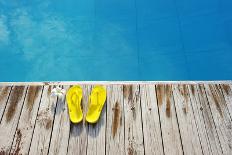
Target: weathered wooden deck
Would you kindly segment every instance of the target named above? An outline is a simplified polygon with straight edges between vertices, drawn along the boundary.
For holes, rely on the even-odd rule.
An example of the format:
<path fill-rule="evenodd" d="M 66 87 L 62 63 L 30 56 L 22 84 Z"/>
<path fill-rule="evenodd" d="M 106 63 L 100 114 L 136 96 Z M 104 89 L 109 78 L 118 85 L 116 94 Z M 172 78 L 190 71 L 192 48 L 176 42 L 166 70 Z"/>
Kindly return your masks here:
<path fill-rule="evenodd" d="M 196 155 L 205 154 L 232 154 L 232 86 L 230 82 L 217 84 L 197 84 L 191 83 L 187 84 L 169 83 L 115 84 L 109 84 L 105 83 L 107 88 L 107 100 L 99 122 L 94 125 L 85 123 L 75 124 L 70 123 L 65 101 L 50 97 L 51 88 L 55 86 L 48 83 L 26 85 L 16 86 L 9 83 L 0 85 L 0 155 L 11 154 L 29 154 L 33 155 L 42 154 L 52 154 L 57 155 L 74 154 L 78 155 L 87 154 L 113 154 L 117 155 L 122 154 L 135 155 L 145 154 L 149 155 L 156 154 L 198 154 Z M 89 84 L 82 84 L 83 92 L 83 99 L 82 103 L 84 114 L 86 114 L 89 94 L 93 85 Z M 63 85 L 64 89 L 68 89 L 71 85 Z"/>

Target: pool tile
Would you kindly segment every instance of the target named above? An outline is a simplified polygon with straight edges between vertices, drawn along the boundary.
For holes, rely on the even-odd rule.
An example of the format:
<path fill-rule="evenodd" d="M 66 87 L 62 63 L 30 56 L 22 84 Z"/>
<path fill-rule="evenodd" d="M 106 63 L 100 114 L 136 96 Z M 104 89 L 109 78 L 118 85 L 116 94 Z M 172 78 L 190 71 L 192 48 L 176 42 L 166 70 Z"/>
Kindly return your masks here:
<path fill-rule="evenodd" d="M 187 59 L 189 70 L 190 80 L 230 80 L 232 77 L 231 58 L 231 50 L 227 51 L 211 51 L 200 53 L 195 53 L 187 54 Z"/>
<path fill-rule="evenodd" d="M 42 24 L 31 28 L 29 27 L 15 26 L 16 37 L 15 38 L 19 45 L 18 49 L 20 49 L 23 55 L 34 56 L 39 56 L 43 54 L 50 54 L 58 57 L 63 56 L 91 56 L 93 53 L 93 42 L 94 26 L 94 22 L 82 21 L 77 20 L 73 20 L 65 23 L 59 22 L 51 22 L 47 24 Z M 32 41 L 31 37 L 34 38 Z"/>
<path fill-rule="evenodd" d="M 182 54 L 153 54 L 155 55 L 142 56 L 140 60 L 139 66 L 140 78 L 142 80 L 184 80 L 188 79 L 187 67 L 186 62 L 185 56 Z"/>
<path fill-rule="evenodd" d="M 232 1 L 230 0 L 219 0 L 219 6 L 218 4 L 219 9 L 219 13 L 223 16 L 220 18 L 232 20 L 232 15 L 231 17 L 232 13 Z"/>
<path fill-rule="evenodd" d="M 182 45 L 180 33 L 178 20 L 175 18 L 166 18 L 168 19 L 156 20 L 148 21 L 139 23 L 138 27 L 139 41 L 139 49 L 144 53 L 142 54 L 151 53 L 169 53 L 169 54 L 178 52 L 182 50 Z"/>
<path fill-rule="evenodd" d="M 63 52 L 58 52 L 62 54 L 60 55 L 71 56 L 92 56 L 94 52 L 94 45 L 93 47 L 94 41 L 93 39 L 94 35 L 94 29 L 95 23 L 93 22 L 88 22 L 76 20 L 72 20 L 70 24 L 71 25 L 68 31 L 66 39 L 64 39 L 64 41 L 59 44 L 61 44 L 61 48 L 59 49 L 63 49 Z"/>
<path fill-rule="evenodd" d="M 127 57 L 69 57 L 61 56 L 63 57 L 58 57 L 51 55 L 45 55 L 31 61 L 27 61 L 23 60 L 23 63 L 21 63 L 22 59 L 13 63 L 15 64 L 11 66 L 10 61 L 4 64 L 9 66 L 7 70 L 5 66 L 1 67 L 0 65 L 0 75 L 1 73 L 0 81 L 16 81 L 14 80 L 21 81 L 41 81 L 41 79 L 46 79 L 46 81 L 56 81 L 59 77 L 59 81 L 75 81 L 79 80 L 88 81 L 100 80 L 102 81 L 107 80 L 105 81 L 112 80 L 139 80 L 138 75 L 138 58 L 133 56 Z M 17 75 L 17 80 L 13 75 Z"/>
<path fill-rule="evenodd" d="M 137 57 L 131 56 L 129 57 L 85 57 L 61 58 L 56 61 L 58 65 L 58 69 L 60 68 L 62 72 L 58 73 L 60 77 L 64 80 L 86 80 L 84 81 L 93 80 L 138 80 L 138 63 Z"/>
<path fill-rule="evenodd" d="M 0 81 L 15 81 L 68 80 L 187 80 L 211 80 L 232 79 L 231 61 L 232 41 L 232 17 L 231 0 L 216 0 L 208 1 L 192 0 L 188 1 L 180 0 L 169 0 L 165 1 L 159 0 L 97 0 L 89 0 L 67 1 L 58 0 L 46 1 L 24 1 L 11 2 L 3 1 L 0 4 L 4 8 L 0 10 L 0 18 L 4 19 L 1 24 L 3 29 L 2 34 L 10 34 L 0 39 L 0 52 L 1 56 L 0 67 Z M 10 33 L 5 33 L 7 29 Z"/>
<path fill-rule="evenodd" d="M 173 0 L 140 0 L 135 1 L 137 2 L 138 16 L 138 20 L 141 21 L 146 20 L 150 20 L 166 18 L 175 17 L 176 15 L 176 10 L 175 5 Z"/>
<path fill-rule="evenodd" d="M 181 18 L 190 18 L 190 16 L 205 14 L 207 13 L 214 12 L 214 13 L 218 11 L 218 6 L 219 0 L 212 0 L 208 1 L 202 0 L 176 0 L 176 5 L 178 13 L 179 14 Z"/>
<path fill-rule="evenodd" d="M 93 55 L 104 56 L 112 56 L 110 57 L 119 56 L 129 56 L 136 55 L 137 53 L 137 41 L 135 21 L 130 20 L 126 20 L 110 22 L 108 21 L 100 20 L 96 22 L 94 38 L 94 51 Z"/>
<path fill-rule="evenodd" d="M 181 32 L 182 32 L 184 47 L 187 53 L 188 52 L 192 52 L 203 51 L 214 50 L 219 48 L 223 48 L 227 43 L 225 35 L 225 33 L 223 25 L 218 15 L 219 14 L 209 14 L 207 15 L 195 16 L 191 18 L 184 20 L 182 20 Z"/>
<path fill-rule="evenodd" d="M 53 0 L 53 2 L 50 2 L 50 6 L 49 4 L 50 9 L 48 10 L 52 10 L 56 15 L 64 17 L 62 16 L 64 16 L 69 18 L 87 21 L 92 21 L 94 20 L 95 0 L 80 0 L 72 1 L 66 0 L 68 1 L 58 0 Z"/>
<path fill-rule="evenodd" d="M 232 19 L 230 20 L 225 20 L 224 23 L 224 30 L 226 35 L 226 39 L 228 44 L 226 45 L 229 45 L 230 48 L 232 48 Z"/>
<path fill-rule="evenodd" d="M 16 82 L 23 81 L 27 81 L 28 79 L 27 80 L 26 76 L 30 70 L 30 66 L 28 62 L 21 56 L 18 55 L 18 57 L 6 57 L 0 61 L 0 81 L 3 82 L 15 81 Z"/>
<path fill-rule="evenodd" d="M 42 56 L 32 60 L 25 60 L 25 58 L 11 59 L 10 61 L 0 62 L 0 81 L 41 81 L 41 79 L 46 79 L 46 81 L 56 81 L 58 77 L 60 81 L 74 81 L 81 80 L 85 81 L 96 80 L 106 81 L 111 80 L 139 80 L 138 71 L 138 60 L 136 56 L 112 57 L 66 57 L 64 56 L 58 57 L 51 54 L 49 55 L 42 55 Z M 13 75 L 17 75 L 17 79 Z M 10 64 L 13 63 L 14 65 Z"/>
<path fill-rule="evenodd" d="M 98 0 L 96 3 L 96 17 L 97 19 L 101 19 L 110 21 L 121 20 L 135 19 L 136 18 L 136 14 L 135 1 L 133 0 Z"/>

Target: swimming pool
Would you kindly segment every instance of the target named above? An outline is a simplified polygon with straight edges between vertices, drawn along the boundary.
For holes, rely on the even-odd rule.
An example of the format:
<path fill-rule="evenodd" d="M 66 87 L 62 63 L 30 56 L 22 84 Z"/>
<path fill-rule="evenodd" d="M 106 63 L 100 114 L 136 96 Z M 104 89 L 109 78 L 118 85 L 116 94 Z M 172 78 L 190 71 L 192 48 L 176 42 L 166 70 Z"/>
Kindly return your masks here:
<path fill-rule="evenodd" d="M 232 78 L 232 0 L 165 0 L 54 0 L 0 0 L 0 81 L 40 81 L 83 80 L 228 80 Z"/>

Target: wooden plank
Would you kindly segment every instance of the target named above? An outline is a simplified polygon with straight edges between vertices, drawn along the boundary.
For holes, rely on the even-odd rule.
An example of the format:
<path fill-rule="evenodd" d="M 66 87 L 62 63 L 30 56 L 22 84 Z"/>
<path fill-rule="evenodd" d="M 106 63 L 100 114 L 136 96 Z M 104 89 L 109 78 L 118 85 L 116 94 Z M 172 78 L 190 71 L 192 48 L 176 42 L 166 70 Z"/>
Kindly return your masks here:
<path fill-rule="evenodd" d="M 35 123 L 38 110 L 41 98 L 43 86 L 30 86 L 28 89 L 26 97 L 22 111 L 19 121 L 16 134 L 14 138 L 14 141 L 11 150 L 11 154 L 28 154 L 29 149 L 33 133 Z"/>
<path fill-rule="evenodd" d="M 124 145 L 124 115 L 123 96 L 123 89 L 122 85 L 111 85 L 107 87 L 107 119 L 106 138 L 106 154 L 110 155 L 113 154 L 117 155 L 121 155 L 125 154 L 124 151 L 125 150 Z"/>
<path fill-rule="evenodd" d="M 106 109 L 108 102 L 107 104 L 107 100 L 104 106 L 100 117 L 97 123 L 95 124 L 88 124 L 88 131 L 87 133 L 88 137 L 87 154 L 88 155 L 100 155 L 105 154 L 106 146 L 105 147 L 106 141 L 105 142 L 106 136 L 105 137 L 106 132 Z"/>
<path fill-rule="evenodd" d="M 52 130 L 54 117 L 57 100 L 57 98 L 55 97 L 50 97 L 52 86 L 44 86 L 44 88 L 43 92 L 39 109 L 36 121 L 34 132 L 32 140 L 31 145 L 29 152 L 29 154 L 33 155 L 38 154 L 48 154 L 49 144 Z"/>
<path fill-rule="evenodd" d="M 123 88 L 124 101 L 125 121 L 125 153 L 129 155 L 135 154 L 140 155 L 140 154 L 144 154 L 143 133 L 142 128 L 141 107 L 140 106 L 140 94 L 139 85 L 124 85 Z"/>
<path fill-rule="evenodd" d="M 168 85 L 164 85 L 160 84 L 156 86 L 156 90 L 158 101 L 158 106 L 160 117 L 161 126 L 163 142 L 164 150 L 164 154 L 183 154 L 183 152 L 181 142 L 180 135 L 178 127 L 178 122 L 176 116 L 176 112 L 175 110 L 173 97 L 172 92 L 172 86 L 167 84 Z"/>
<path fill-rule="evenodd" d="M 192 109 L 196 125 L 199 139 L 202 147 L 201 146 L 204 155 L 205 154 L 209 155 L 213 154 L 212 150 L 211 149 L 211 145 L 207 134 L 205 122 L 204 118 L 201 104 L 199 96 L 199 92 L 196 90 L 198 90 L 196 85 L 189 85 L 187 86 L 189 94 L 189 95 L 191 102 L 191 107 L 188 107 Z M 216 151 L 215 153 L 217 153 Z"/>
<path fill-rule="evenodd" d="M 145 153 L 148 154 L 160 154 L 158 155 L 164 154 L 163 151 L 162 141 L 160 124 L 159 117 L 157 102 L 155 87 L 155 85 L 140 85 L 141 102 L 142 116 L 143 127 L 144 137 L 144 141 Z"/>
<path fill-rule="evenodd" d="M 11 86 L 3 86 L 5 87 L 0 87 L 0 122 L 1 122 L 4 111 L 7 103 L 8 98 L 10 94 L 11 88 Z"/>
<path fill-rule="evenodd" d="M 30 154 L 67 154 L 86 154 L 184 154 L 231 154 L 232 138 L 231 119 L 232 97 L 231 86 L 217 85 L 175 85 L 173 86 L 160 84 L 156 86 L 156 91 L 153 85 L 144 84 L 139 87 L 138 85 L 107 85 L 107 102 L 101 120 L 94 125 L 85 124 L 85 121 L 79 124 L 70 124 L 66 106 L 64 101 L 59 100 L 56 104 L 56 98 L 50 98 L 50 88 L 46 85 L 44 91 L 48 92 L 47 94 L 40 89 L 38 94 L 33 91 L 31 86 L 27 91 L 27 87 L 16 90 L 16 87 L 12 87 L 12 91 L 7 90 L 8 96 L 5 100 L 5 110 L 2 110 L 2 122 L 0 122 L 0 154 L 28 154 L 28 148 Z M 88 99 L 91 89 L 91 85 L 83 85 L 83 111 L 86 115 L 88 103 Z M 47 115 L 51 120 L 51 127 L 47 121 Z M 33 105 L 31 108 L 28 100 L 33 100 Z M 14 111 L 12 117 L 7 111 Z M 7 124 L 7 117 L 11 117 L 10 120 Z M 0 96 L 0 112 L 2 99 Z M 14 93 L 22 95 L 12 95 Z M 155 104 L 158 99 L 158 105 Z M 45 113 L 48 109 L 48 114 Z M 37 112 L 38 116 L 36 120 Z"/>
<path fill-rule="evenodd" d="M 68 112 L 68 109 L 65 97 L 64 95 L 64 98 L 59 98 L 57 102 L 56 111 L 53 128 L 52 132 L 52 136 L 49 150 L 49 154 L 54 155 L 63 155 L 67 154 L 68 145 L 69 137 L 70 124 Z M 69 86 L 64 86 L 63 88 L 67 91 L 69 88 Z"/>
<path fill-rule="evenodd" d="M 222 154 L 222 151 L 219 140 L 218 139 L 217 132 L 215 128 L 214 122 L 212 116 L 204 90 L 204 87 L 201 85 L 190 85 L 189 88 L 190 96 L 193 110 L 196 122 L 201 143 L 203 152 L 205 154 Z"/>
<path fill-rule="evenodd" d="M 212 114 L 217 133 L 221 146 L 224 155 L 225 154 L 232 154 L 232 129 L 231 127 L 232 123 L 231 118 L 228 111 L 224 97 L 224 96 L 221 91 L 219 85 L 209 85 L 205 84 L 204 86 L 208 101 Z"/>
<path fill-rule="evenodd" d="M 201 148 L 200 140 L 198 134 L 197 127 L 196 125 L 194 116 L 193 111 L 191 107 L 191 103 L 189 93 L 187 86 L 188 85 L 173 85 L 172 88 L 174 99 L 175 107 L 177 115 L 179 126 L 180 131 L 181 135 L 181 139 L 182 141 L 184 154 L 194 154 L 198 155 L 203 154 L 203 152 Z M 191 138 L 190 136 L 191 134 Z"/>
<path fill-rule="evenodd" d="M 222 92 L 223 92 L 226 103 L 226 105 L 230 114 L 231 117 L 232 115 L 232 85 L 226 84 L 220 84 Z"/>
<path fill-rule="evenodd" d="M 70 126 L 70 130 L 68 151 L 68 155 L 74 155 L 78 154 L 83 155 L 81 154 L 86 154 L 87 150 L 87 146 L 88 134 L 87 136 L 88 126 L 86 122 L 85 124 L 85 116 L 84 119 L 81 123 L 75 124 L 71 123 Z M 86 113 L 87 112 L 88 102 L 89 95 L 91 90 L 91 86 L 89 85 L 81 85 L 81 86 L 83 90 L 82 106 L 83 112 L 84 117 Z"/>
<path fill-rule="evenodd" d="M 4 113 L 2 121 L 0 125 L 0 150 L 2 154 L 8 154 L 10 151 L 11 145 L 13 141 L 17 126 L 21 111 L 24 101 L 26 93 L 27 87 L 23 86 L 14 86 L 11 93 L 6 108 L 5 113 Z"/>

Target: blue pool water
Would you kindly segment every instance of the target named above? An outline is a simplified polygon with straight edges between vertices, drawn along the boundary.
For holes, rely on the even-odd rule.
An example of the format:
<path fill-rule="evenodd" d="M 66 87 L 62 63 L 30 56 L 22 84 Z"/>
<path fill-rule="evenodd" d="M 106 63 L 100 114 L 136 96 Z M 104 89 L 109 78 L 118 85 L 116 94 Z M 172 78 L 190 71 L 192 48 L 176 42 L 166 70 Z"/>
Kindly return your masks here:
<path fill-rule="evenodd" d="M 232 0 L 0 0 L 0 81 L 40 81 L 75 80 L 228 80 L 232 79 Z"/>

